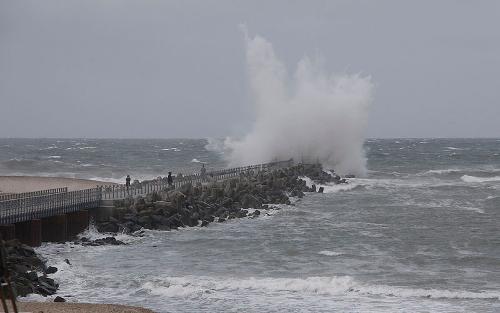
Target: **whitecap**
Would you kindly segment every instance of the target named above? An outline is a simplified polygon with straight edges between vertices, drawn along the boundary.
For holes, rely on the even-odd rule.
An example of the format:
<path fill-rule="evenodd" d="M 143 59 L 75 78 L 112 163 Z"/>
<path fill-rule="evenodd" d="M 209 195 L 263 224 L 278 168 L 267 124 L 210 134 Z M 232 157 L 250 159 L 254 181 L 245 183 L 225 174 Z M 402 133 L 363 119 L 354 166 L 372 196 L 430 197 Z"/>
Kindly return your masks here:
<path fill-rule="evenodd" d="M 168 151 L 179 152 L 181 151 L 179 148 L 175 147 L 171 148 L 164 148 L 160 150 L 164 151 Z"/>
<path fill-rule="evenodd" d="M 135 236 L 128 234 L 121 232 L 123 233 L 116 233 L 118 234 L 110 233 L 102 233 L 98 231 L 94 224 L 90 224 L 88 228 L 77 236 L 78 238 L 82 238 L 84 237 L 90 240 L 95 240 L 105 238 L 111 236 L 115 237 L 116 239 L 126 243 L 130 243 L 135 242 L 142 240 L 142 237 Z"/>
<path fill-rule="evenodd" d="M 472 207 L 463 207 L 464 210 L 475 212 L 482 214 L 486 213 L 485 212 L 483 209 Z"/>
<path fill-rule="evenodd" d="M 198 277 L 186 276 L 184 277 L 165 277 L 146 282 L 140 288 L 154 295 L 177 297 L 194 297 L 206 294 L 222 292 L 232 292 L 242 290 L 260 292 L 293 292 L 328 295 L 335 295 L 342 294 L 349 290 L 353 283 L 352 278 L 348 276 L 334 277 L 281 278 L 234 278 L 224 279 L 209 277 Z"/>
<path fill-rule="evenodd" d="M 442 174 L 446 174 L 458 172 L 462 171 L 462 170 L 454 168 L 449 168 L 451 169 L 439 169 L 429 170 L 422 173 L 418 173 L 417 176 L 422 176 L 434 174 L 438 174 L 438 175 Z"/>
<path fill-rule="evenodd" d="M 340 252 L 325 250 L 321 250 L 323 251 L 318 252 L 318 254 L 328 256 L 339 256 L 345 254 L 341 252 Z"/>
<path fill-rule="evenodd" d="M 223 278 L 196 276 L 185 276 L 181 277 L 158 277 L 152 280 L 145 282 L 141 285 L 141 291 L 145 291 L 153 295 L 172 297 L 194 297 L 207 296 L 218 293 L 232 293 L 240 291 L 264 293 L 280 293 L 332 295 L 344 295 L 350 293 L 406 298 L 436 298 L 459 299 L 500 299 L 500 293 L 496 291 L 488 291 L 476 292 L 464 290 L 425 289 L 397 287 L 382 285 L 371 285 L 357 282 L 350 276 L 317 277 L 295 278 L 256 278 L 252 277 L 246 278 L 233 277 Z"/>
<path fill-rule="evenodd" d="M 465 175 L 464 174 L 461 178 L 461 180 L 467 183 L 478 183 L 491 182 L 495 182 L 500 181 L 500 176 L 488 177 L 480 177 Z"/>
<path fill-rule="evenodd" d="M 322 186 L 320 187 L 324 187 L 324 193 L 332 193 L 348 191 L 352 190 L 360 186 L 360 184 L 351 182 L 347 184 L 330 184 Z"/>
<path fill-rule="evenodd" d="M 298 178 L 306 182 L 306 186 L 310 188 L 314 185 L 316 185 L 317 189 L 321 187 L 323 187 L 324 191 L 322 192 L 327 193 L 333 193 L 343 191 L 348 191 L 358 187 L 361 184 L 354 182 L 353 184 L 350 180 L 348 184 L 330 184 L 322 185 L 316 184 L 309 177 L 303 176 L 301 176 Z"/>

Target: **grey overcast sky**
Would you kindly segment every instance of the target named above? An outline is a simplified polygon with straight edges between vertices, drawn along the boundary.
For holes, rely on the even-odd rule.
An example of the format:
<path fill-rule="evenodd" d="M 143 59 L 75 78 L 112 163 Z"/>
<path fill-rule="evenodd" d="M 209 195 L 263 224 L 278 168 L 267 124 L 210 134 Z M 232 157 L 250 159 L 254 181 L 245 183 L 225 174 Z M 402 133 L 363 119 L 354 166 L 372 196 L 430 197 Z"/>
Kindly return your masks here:
<path fill-rule="evenodd" d="M 251 35 L 259 34 L 272 42 L 278 56 L 283 59 L 291 73 L 303 55 L 322 55 L 328 71 L 371 75 L 376 88 L 367 131 L 367 137 L 500 137 L 500 1 L 416 1 L 311 1 L 232 1 L 68 0 L 0 0 L 0 137 L 218 137 L 245 133 L 252 125 L 253 116 L 246 72 L 244 39 L 238 25 L 245 22 Z"/>

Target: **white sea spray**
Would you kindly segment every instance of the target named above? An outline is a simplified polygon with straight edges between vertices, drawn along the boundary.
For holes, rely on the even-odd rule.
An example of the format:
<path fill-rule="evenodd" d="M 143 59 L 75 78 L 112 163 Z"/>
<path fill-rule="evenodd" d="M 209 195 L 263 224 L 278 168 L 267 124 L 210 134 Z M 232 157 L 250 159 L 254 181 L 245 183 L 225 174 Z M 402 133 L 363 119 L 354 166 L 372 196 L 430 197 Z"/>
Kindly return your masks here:
<path fill-rule="evenodd" d="M 366 174 L 366 161 L 363 144 L 373 86 L 370 78 L 359 75 L 338 75 L 325 72 L 319 61 L 305 56 L 299 63 L 293 77 L 289 77 L 285 65 L 276 55 L 272 44 L 262 37 L 258 36 L 250 38 L 245 30 L 246 52 L 249 79 L 254 98 L 256 119 L 252 130 L 242 139 L 226 138 L 224 147 L 231 152 L 227 155 L 230 165 L 234 166 L 267 162 L 277 159 L 283 160 L 293 158 L 298 161 L 311 162 L 318 161 L 328 168 L 333 168 L 341 174 L 350 173 L 361 175 Z"/>

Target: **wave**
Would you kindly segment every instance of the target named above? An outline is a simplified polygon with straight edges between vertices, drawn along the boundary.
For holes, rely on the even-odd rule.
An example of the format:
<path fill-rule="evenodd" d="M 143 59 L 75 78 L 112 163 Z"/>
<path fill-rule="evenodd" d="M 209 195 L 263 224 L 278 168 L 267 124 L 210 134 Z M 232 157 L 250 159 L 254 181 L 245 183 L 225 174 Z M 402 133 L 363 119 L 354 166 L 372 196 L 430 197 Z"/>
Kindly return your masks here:
<path fill-rule="evenodd" d="M 328 256 L 339 256 L 345 254 L 341 252 L 340 252 L 325 250 L 321 250 L 323 251 L 318 252 L 318 254 Z"/>
<path fill-rule="evenodd" d="M 464 210 L 470 211 L 482 214 L 486 213 L 485 212 L 483 209 L 474 207 L 463 207 Z"/>
<path fill-rule="evenodd" d="M 439 169 L 435 170 L 429 170 L 422 173 L 418 173 L 417 176 L 423 176 L 435 174 L 441 175 L 442 174 L 456 173 L 457 172 L 465 171 L 466 170 L 456 169 Z"/>
<path fill-rule="evenodd" d="M 461 178 L 461 180 L 467 183 L 478 183 L 491 182 L 495 182 L 500 181 L 500 176 L 488 177 L 480 177 L 465 175 L 464 174 Z"/>
<path fill-rule="evenodd" d="M 458 148 L 450 146 L 451 147 L 445 147 L 445 149 L 450 150 L 468 150 L 463 148 Z"/>
<path fill-rule="evenodd" d="M 421 172 L 415 174 L 415 176 L 422 177 L 434 177 L 454 179 L 460 177 L 462 181 L 469 182 L 473 181 L 464 181 L 470 179 L 469 177 L 474 177 L 477 175 L 487 175 L 494 176 L 500 174 L 500 169 L 489 166 L 485 167 L 473 168 L 470 167 L 466 168 L 456 168 L 438 169 L 434 169 Z M 481 179 L 484 177 L 476 176 Z M 488 179 L 490 177 L 485 177 Z"/>
<path fill-rule="evenodd" d="M 58 147 L 54 145 L 50 146 L 43 148 L 38 149 L 40 150 L 47 150 L 58 149 Z"/>
<path fill-rule="evenodd" d="M 312 185 L 316 185 L 317 188 L 322 187 L 324 188 L 324 193 L 333 193 L 352 190 L 356 188 L 361 186 L 361 184 L 349 181 L 349 183 L 347 184 L 323 184 L 325 185 L 315 184 L 310 178 L 305 176 L 302 176 L 298 178 L 306 182 L 307 187 L 312 187 Z"/>
<path fill-rule="evenodd" d="M 330 193 L 343 192 L 353 190 L 363 186 L 362 185 L 354 182 L 350 182 L 347 184 L 330 184 L 323 186 L 324 188 L 324 193 Z"/>
<path fill-rule="evenodd" d="M 172 147 L 174 148 L 164 148 L 160 150 L 164 151 L 168 151 L 179 152 L 182 150 L 176 147 Z"/>
<path fill-rule="evenodd" d="M 110 233 L 102 233 L 98 231 L 94 224 L 90 224 L 88 228 L 83 232 L 77 235 L 79 236 L 76 237 L 80 238 L 84 237 L 89 239 L 90 240 L 95 240 L 105 238 L 111 236 L 115 237 L 116 239 L 126 243 L 131 243 L 136 242 L 142 240 L 142 237 L 135 236 L 130 234 L 122 233 L 116 233 L 118 234 Z"/>
<path fill-rule="evenodd" d="M 139 291 L 159 296 L 180 297 L 198 297 L 211 294 L 228 292 L 232 293 L 241 291 L 263 293 L 290 293 L 311 294 L 340 296 L 355 293 L 366 295 L 371 295 L 406 298 L 435 298 L 458 299 L 477 299 L 500 300 L 500 291 L 484 291 L 478 292 L 463 290 L 449 290 L 397 287 L 385 285 L 371 285 L 355 281 L 351 276 L 293 278 L 228 278 L 224 279 L 208 277 L 183 276 L 185 277 L 160 277 L 142 284 Z"/>

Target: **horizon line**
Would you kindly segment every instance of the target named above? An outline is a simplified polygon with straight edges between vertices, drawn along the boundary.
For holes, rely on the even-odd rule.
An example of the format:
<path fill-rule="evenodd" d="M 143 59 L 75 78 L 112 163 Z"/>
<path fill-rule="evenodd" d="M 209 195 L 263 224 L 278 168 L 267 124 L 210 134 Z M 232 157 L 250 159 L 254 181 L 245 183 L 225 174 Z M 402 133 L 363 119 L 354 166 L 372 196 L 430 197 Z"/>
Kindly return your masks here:
<path fill-rule="evenodd" d="M 162 138 L 158 137 L 0 137 L 0 140 L 5 139 L 13 139 L 28 140 L 38 139 L 61 140 L 72 140 L 76 139 L 91 140 L 153 140 L 193 140 L 224 139 L 229 137 L 219 137 L 215 136 L 213 137 L 166 137 Z M 418 140 L 427 139 L 435 140 L 438 139 L 500 139 L 500 137 L 488 137 L 483 137 L 368 137 L 364 139 L 365 141 L 370 140 L 399 140 L 420 139 Z"/>

